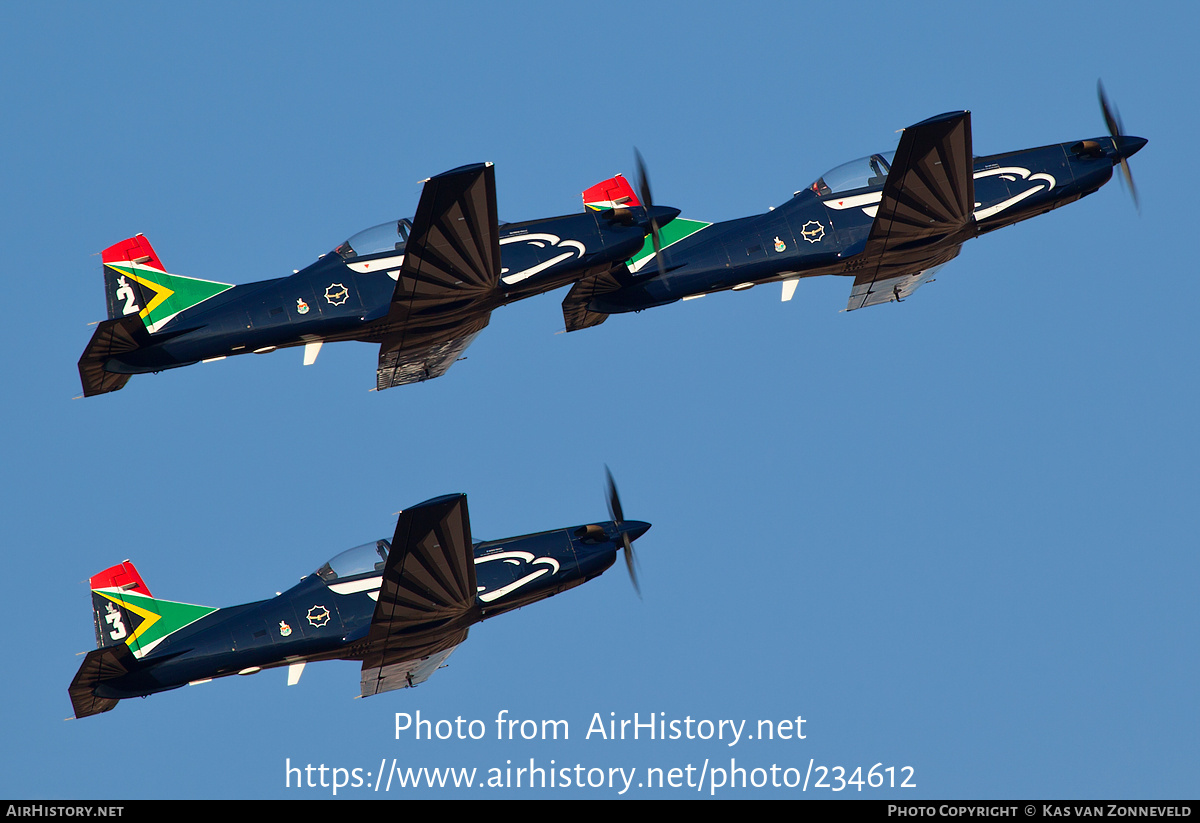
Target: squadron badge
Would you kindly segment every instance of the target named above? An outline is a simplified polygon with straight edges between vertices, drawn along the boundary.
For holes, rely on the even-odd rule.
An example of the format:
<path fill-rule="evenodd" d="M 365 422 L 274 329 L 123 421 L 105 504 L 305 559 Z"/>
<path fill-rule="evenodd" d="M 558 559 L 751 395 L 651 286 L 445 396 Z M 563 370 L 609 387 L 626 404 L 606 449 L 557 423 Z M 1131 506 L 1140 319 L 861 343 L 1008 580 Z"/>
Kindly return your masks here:
<path fill-rule="evenodd" d="M 329 622 L 330 614 L 327 608 L 322 605 L 315 605 L 307 612 L 307 618 L 311 625 L 320 628 L 326 626 Z"/>
<path fill-rule="evenodd" d="M 332 283 L 326 290 L 324 295 L 326 299 L 331 305 L 338 306 L 345 304 L 348 299 L 348 291 L 344 285 L 340 283 Z"/>

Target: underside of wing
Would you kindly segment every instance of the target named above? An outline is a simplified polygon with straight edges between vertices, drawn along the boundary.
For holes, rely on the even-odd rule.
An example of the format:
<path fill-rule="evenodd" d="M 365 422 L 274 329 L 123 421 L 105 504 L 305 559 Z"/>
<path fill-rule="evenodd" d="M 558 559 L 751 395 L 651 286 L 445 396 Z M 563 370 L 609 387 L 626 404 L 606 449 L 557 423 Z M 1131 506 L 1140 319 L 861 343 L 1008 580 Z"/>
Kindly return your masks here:
<path fill-rule="evenodd" d="M 428 679 L 436 670 L 442 666 L 450 655 L 466 638 L 468 630 L 464 629 L 456 635 L 444 639 L 448 647 L 444 649 L 429 648 L 424 656 L 412 659 L 368 667 L 364 664 L 360 679 L 360 695 L 365 697 L 392 690 L 414 687 Z"/>
<path fill-rule="evenodd" d="M 401 385 L 420 382 L 441 376 L 455 363 L 474 339 L 489 323 L 490 314 L 484 314 L 458 324 L 442 334 L 428 333 L 418 336 L 397 334 L 381 343 L 377 373 L 377 389 L 381 390 Z"/>
<path fill-rule="evenodd" d="M 468 627 L 480 618 L 476 597 L 476 576 L 465 495 L 452 495 L 425 502 L 401 513 L 384 570 L 381 588 L 367 639 L 367 650 L 362 662 L 362 694 L 367 695 L 403 686 L 423 672 L 426 678 L 466 636 Z M 434 664 L 427 661 L 442 652 L 447 654 Z"/>
<path fill-rule="evenodd" d="M 899 302 L 910 296 L 918 287 L 934 280 L 936 274 L 944 264 L 958 255 L 961 246 L 954 246 L 946 250 L 943 256 L 926 262 L 929 267 L 910 274 L 900 274 L 886 279 L 867 282 L 861 282 L 857 278 L 853 287 L 848 308 L 858 308 L 890 302 Z"/>
<path fill-rule="evenodd" d="M 630 279 L 629 270 L 625 264 L 618 264 L 614 266 L 605 265 L 597 271 L 588 273 L 574 284 L 563 301 L 562 307 L 566 331 L 570 332 L 599 325 L 608 318 L 609 314 L 588 310 L 589 304 L 598 296 L 619 290 Z"/>
<path fill-rule="evenodd" d="M 929 279 L 929 270 L 955 257 L 973 220 L 974 196 L 972 138 L 969 112 L 942 114 L 904 130 L 883 189 L 881 201 L 862 254 L 871 262 L 856 277 L 847 310 L 901 299 Z"/>

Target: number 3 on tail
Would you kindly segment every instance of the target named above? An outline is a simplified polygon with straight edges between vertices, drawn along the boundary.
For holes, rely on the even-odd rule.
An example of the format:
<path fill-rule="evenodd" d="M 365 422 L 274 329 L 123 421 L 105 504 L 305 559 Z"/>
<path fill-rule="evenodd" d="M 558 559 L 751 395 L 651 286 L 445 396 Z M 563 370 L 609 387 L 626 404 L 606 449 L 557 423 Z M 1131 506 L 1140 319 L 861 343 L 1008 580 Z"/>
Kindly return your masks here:
<path fill-rule="evenodd" d="M 121 612 L 109 603 L 105 617 L 106 621 L 114 628 L 109 633 L 110 638 L 114 641 L 124 639 L 127 635 L 127 631 L 123 623 Z"/>

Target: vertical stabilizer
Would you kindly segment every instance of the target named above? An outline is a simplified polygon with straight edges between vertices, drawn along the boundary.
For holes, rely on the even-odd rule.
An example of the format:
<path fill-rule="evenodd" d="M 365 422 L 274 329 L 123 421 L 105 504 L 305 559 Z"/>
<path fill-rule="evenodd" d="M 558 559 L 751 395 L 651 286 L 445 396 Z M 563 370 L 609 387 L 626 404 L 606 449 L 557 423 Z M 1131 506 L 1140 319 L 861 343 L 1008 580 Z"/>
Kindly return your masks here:
<path fill-rule="evenodd" d="M 99 648 L 126 645 L 136 658 L 142 657 L 166 637 L 216 610 L 211 607 L 200 606 L 157 599 L 152 596 L 133 564 L 126 561 L 94 575 L 90 580 L 97 644 Z"/>
<path fill-rule="evenodd" d="M 583 192 L 583 200 L 586 210 L 600 211 L 608 209 L 629 208 L 637 207 L 641 204 L 629 182 L 619 174 L 589 188 Z"/>
<path fill-rule="evenodd" d="M 168 273 L 147 239 L 141 234 L 110 246 L 102 254 L 108 316 L 110 320 L 136 315 L 142 320 L 148 332 L 155 333 L 179 313 L 199 304 L 231 288 L 231 284 L 186 277 Z"/>

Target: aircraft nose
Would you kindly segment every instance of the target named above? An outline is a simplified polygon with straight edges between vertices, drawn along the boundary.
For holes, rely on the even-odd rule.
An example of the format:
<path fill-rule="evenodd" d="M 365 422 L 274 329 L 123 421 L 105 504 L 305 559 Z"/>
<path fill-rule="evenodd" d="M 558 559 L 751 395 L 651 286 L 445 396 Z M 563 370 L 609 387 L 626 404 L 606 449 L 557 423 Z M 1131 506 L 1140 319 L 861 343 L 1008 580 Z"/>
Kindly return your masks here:
<path fill-rule="evenodd" d="M 1147 140 L 1143 138 L 1131 136 L 1118 135 L 1113 138 L 1115 150 L 1113 160 L 1118 161 L 1127 158 L 1138 152 L 1143 147 L 1147 144 Z"/>
<path fill-rule="evenodd" d="M 662 206 L 652 206 L 646 210 L 648 218 L 655 220 L 660 227 L 668 223 L 676 217 L 680 215 L 681 211 L 675 208 Z"/>
<path fill-rule="evenodd" d="M 643 521 L 629 520 L 621 521 L 620 527 L 622 532 L 628 535 L 631 541 L 638 539 L 643 535 L 651 528 L 651 524 Z"/>

